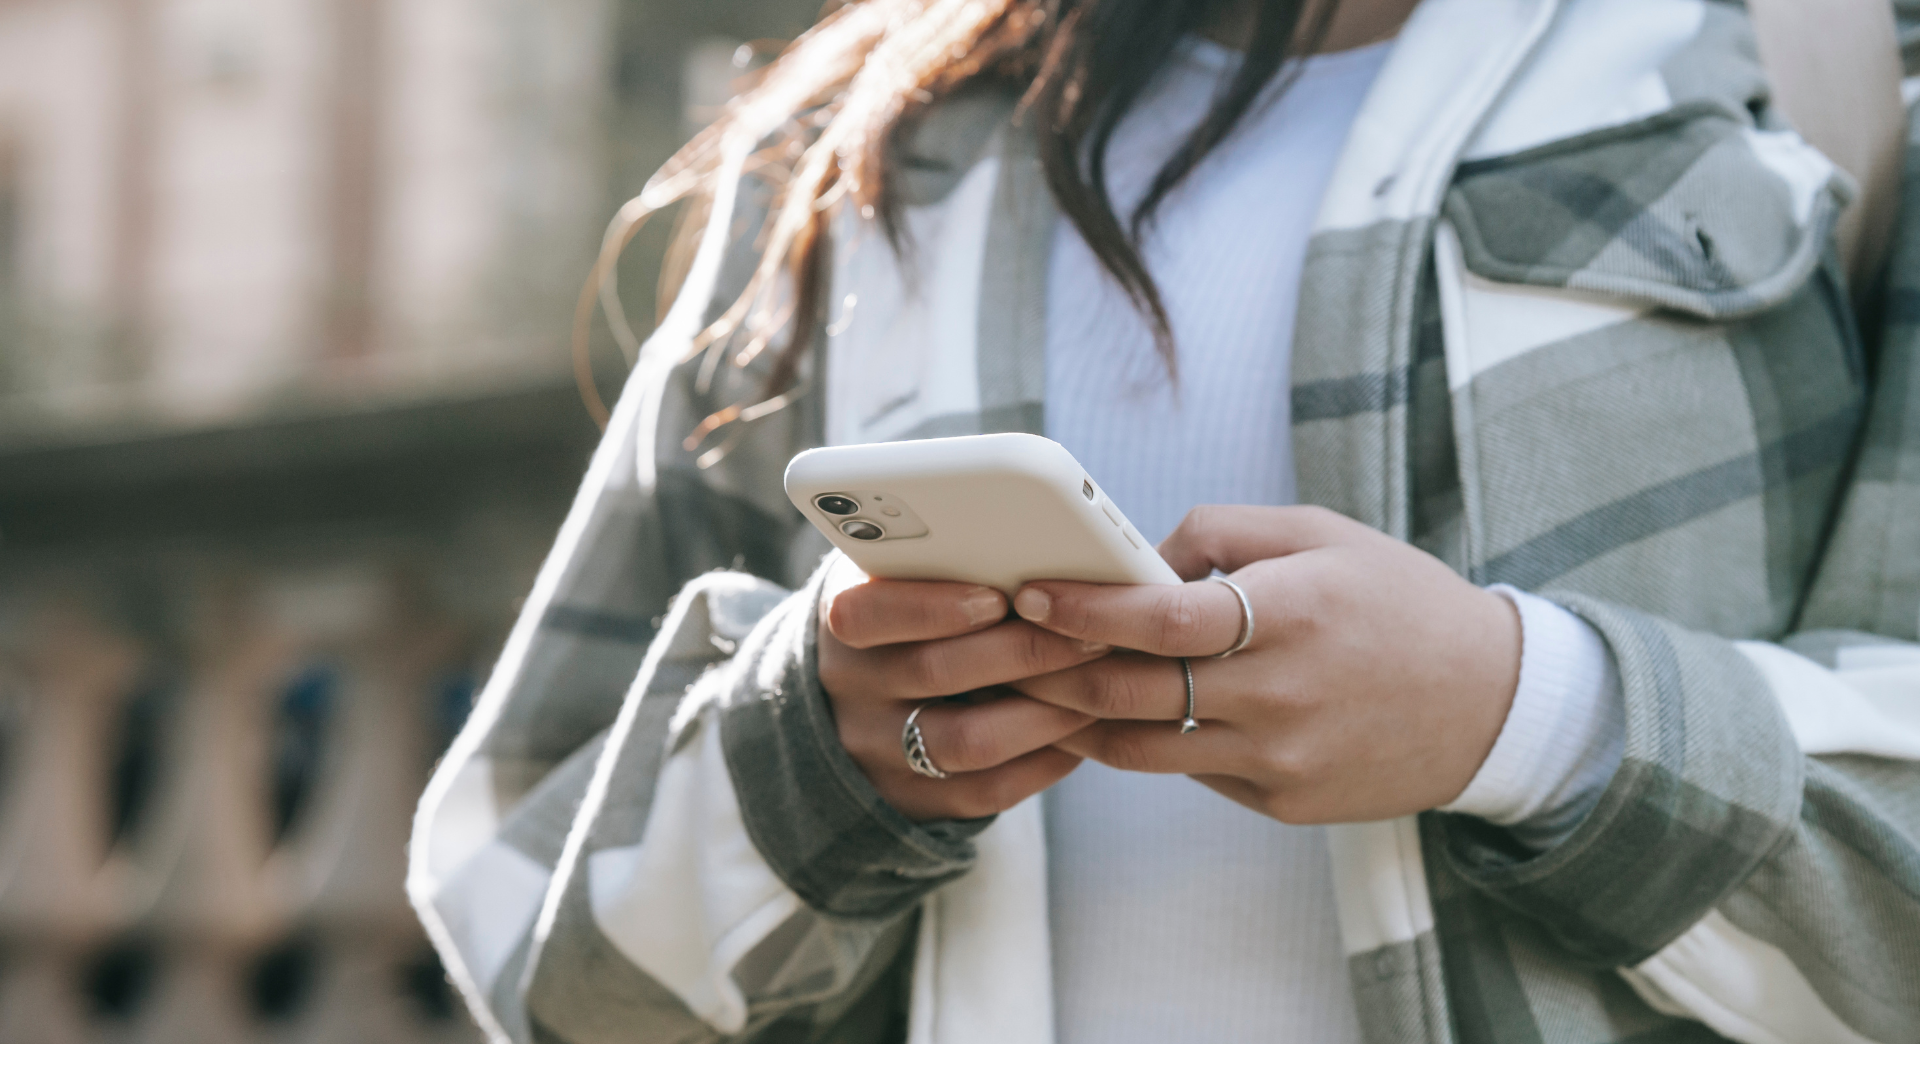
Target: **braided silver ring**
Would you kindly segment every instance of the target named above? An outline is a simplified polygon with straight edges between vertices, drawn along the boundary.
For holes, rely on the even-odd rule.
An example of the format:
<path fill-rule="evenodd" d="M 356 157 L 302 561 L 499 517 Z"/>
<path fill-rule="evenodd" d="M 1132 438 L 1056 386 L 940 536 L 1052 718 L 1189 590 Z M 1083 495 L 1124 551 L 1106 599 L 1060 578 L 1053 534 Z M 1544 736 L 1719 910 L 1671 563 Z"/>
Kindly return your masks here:
<path fill-rule="evenodd" d="M 1233 592 L 1238 600 L 1241 610 L 1241 624 L 1237 640 L 1229 649 L 1209 657 L 1223 659 L 1241 651 L 1250 643 L 1254 633 L 1254 616 L 1250 598 L 1245 591 L 1230 579 L 1221 575 L 1211 575 L 1210 580 L 1224 585 Z"/>
<path fill-rule="evenodd" d="M 928 755 L 917 719 L 921 711 L 938 700 L 929 700 L 918 705 L 911 711 L 904 724 L 900 743 L 908 765 L 916 774 L 933 779 L 944 779 L 949 776 L 934 764 Z"/>
<path fill-rule="evenodd" d="M 1184 735 L 1197 730 L 1200 725 L 1194 716 L 1195 706 L 1195 688 L 1193 674 L 1189 658 L 1181 657 L 1179 661 L 1183 670 L 1186 689 L 1186 713 L 1180 724 L 1180 733 Z"/>

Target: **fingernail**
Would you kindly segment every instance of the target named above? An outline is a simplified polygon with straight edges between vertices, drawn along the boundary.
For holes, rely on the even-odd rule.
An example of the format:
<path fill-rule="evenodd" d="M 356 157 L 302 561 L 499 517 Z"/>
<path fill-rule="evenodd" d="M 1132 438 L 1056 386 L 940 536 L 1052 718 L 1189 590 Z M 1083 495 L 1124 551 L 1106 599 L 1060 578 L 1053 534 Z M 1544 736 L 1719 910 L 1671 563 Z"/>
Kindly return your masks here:
<path fill-rule="evenodd" d="M 1097 655 L 1105 653 L 1111 650 L 1111 645 L 1092 641 L 1078 641 L 1077 646 L 1082 653 L 1090 655 Z"/>
<path fill-rule="evenodd" d="M 979 625 L 997 620 L 1004 614 L 1004 601 L 1000 593 L 989 588 L 977 588 L 965 597 L 960 604 L 971 625 Z"/>
<path fill-rule="evenodd" d="M 1036 622 L 1045 621 L 1050 613 L 1051 605 L 1051 596 L 1038 588 L 1028 587 L 1019 591 L 1014 600 L 1014 607 L 1017 613 L 1024 618 Z"/>

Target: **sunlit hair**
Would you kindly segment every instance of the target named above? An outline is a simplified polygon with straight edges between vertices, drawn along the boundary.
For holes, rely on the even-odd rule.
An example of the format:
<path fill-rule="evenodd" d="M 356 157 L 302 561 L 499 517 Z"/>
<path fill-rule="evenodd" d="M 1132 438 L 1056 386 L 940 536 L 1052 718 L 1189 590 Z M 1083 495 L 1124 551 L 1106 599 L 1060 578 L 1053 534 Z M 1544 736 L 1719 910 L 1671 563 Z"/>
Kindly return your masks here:
<path fill-rule="evenodd" d="M 1163 166 L 1124 226 L 1108 198 L 1104 159 L 1115 128 L 1184 36 L 1205 25 L 1232 0 L 856 0 L 835 8 L 782 52 L 714 123 L 673 156 L 615 216 L 576 310 L 573 354 L 583 397 L 603 427 L 608 417 L 588 367 L 588 334 L 598 301 L 624 354 L 632 360 L 640 345 L 619 304 L 615 268 L 620 253 L 651 215 L 684 200 L 690 201 L 662 272 L 663 323 L 692 323 L 701 317 L 665 307 L 681 282 L 709 275 L 720 259 L 727 232 L 703 230 L 710 220 L 729 220 L 742 177 L 757 173 L 777 188 L 751 280 L 717 320 L 694 333 L 691 354 L 728 352 L 735 367 L 776 352 L 760 402 L 731 406 L 704 421 L 687 440 L 689 451 L 726 424 L 754 419 L 791 403 L 800 360 L 820 327 L 829 221 L 845 207 L 878 224 L 896 248 L 902 241 L 892 150 L 926 108 L 961 89 L 991 82 L 1018 91 L 1025 120 L 1033 126 L 1049 190 L 1102 265 L 1147 317 L 1170 368 L 1176 356 L 1164 306 L 1139 254 L 1138 239 L 1161 201 L 1231 130 L 1286 61 L 1296 42 L 1308 53 L 1323 34 L 1336 2 L 1258 1 L 1244 60 L 1204 118 Z M 707 452 L 716 459 L 731 444 Z"/>

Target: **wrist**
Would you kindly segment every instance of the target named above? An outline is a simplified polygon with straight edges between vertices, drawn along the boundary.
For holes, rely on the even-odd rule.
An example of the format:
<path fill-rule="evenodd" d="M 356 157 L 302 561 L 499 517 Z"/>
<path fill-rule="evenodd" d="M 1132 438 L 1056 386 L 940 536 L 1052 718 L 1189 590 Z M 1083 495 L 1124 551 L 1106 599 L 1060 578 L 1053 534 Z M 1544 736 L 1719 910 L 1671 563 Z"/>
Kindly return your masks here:
<path fill-rule="evenodd" d="M 826 573 L 819 571 L 804 590 L 763 623 L 766 638 L 745 640 L 735 666 L 741 687 L 719 711 L 726 758 L 747 831 L 771 870 L 808 905 L 830 915 L 885 917 L 905 910 L 934 888 L 966 871 L 975 856 L 971 840 L 988 822 L 942 822 L 916 824 L 885 800 L 839 739 L 839 727 L 821 679 L 819 614 Z"/>
<path fill-rule="evenodd" d="M 1520 673 L 1508 713 L 1483 763 L 1459 795 L 1441 810 L 1469 814 L 1513 829 L 1523 840 L 1541 847 L 1569 831 L 1591 806 L 1619 763 L 1625 728 L 1618 671 L 1607 645 L 1590 625 L 1553 603 L 1504 585 L 1488 589 L 1510 603 L 1521 620 Z"/>
<path fill-rule="evenodd" d="M 1524 619 L 1512 598 L 1484 589 L 1477 589 L 1485 621 L 1477 639 L 1471 630 L 1462 632 L 1460 643 L 1472 656 L 1473 695 L 1472 712 L 1463 720 L 1469 725 L 1451 743 L 1458 760 L 1444 789 L 1446 799 L 1450 801 L 1466 791 L 1497 748 L 1511 714 L 1520 683 L 1524 650 Z"/>

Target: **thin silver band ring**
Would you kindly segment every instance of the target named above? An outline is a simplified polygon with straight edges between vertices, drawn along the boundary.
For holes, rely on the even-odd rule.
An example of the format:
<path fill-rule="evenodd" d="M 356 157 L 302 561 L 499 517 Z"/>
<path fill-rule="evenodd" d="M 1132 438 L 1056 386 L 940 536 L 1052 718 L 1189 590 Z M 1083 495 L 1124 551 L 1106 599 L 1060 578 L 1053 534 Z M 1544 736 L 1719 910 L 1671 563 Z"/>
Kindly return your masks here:
<path fill-rule="evenodd" d="M 1222 584 L 1232 591 L 1238 600 L 1241 610 L 1241 626 L 1235 643 L 1226 650 L 1210 657 L 1217 659 L 1223 659 L 1241 651 L 1250 643 L 1254 633 L 1254 614 L 1250 599 L 1246 592 L 1229 578 L 1221 575 L 1211 575 L 1209 580 Z"/>
<path fill-rule="evenodd" d="M 1194 716 L 1195 706 L 1195 687 L 1193 673 L 1189 659 L 1183 656 L 1179 660 L 1183 670 L 1186 689 L 1186 714 L 1180 722 L 1180 733 L 1184 735 L 1197 730 L 1200 725 Z"/>
<path fill-rule="evenodd" d="M 946 779 L 949 775 L 934 764 L 928 754 L 917 720 L 920 712 L 938 700 L 929 700 L 913 708 L 906 720 L 902 730 L 901 745 L 908 765 L 916 774 L 933 779 Z"/>

